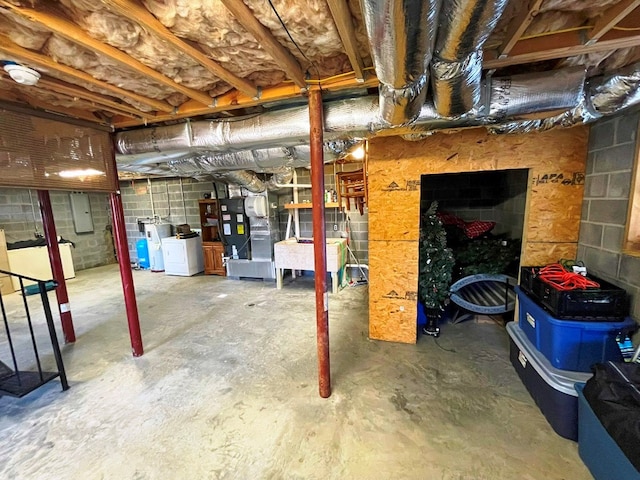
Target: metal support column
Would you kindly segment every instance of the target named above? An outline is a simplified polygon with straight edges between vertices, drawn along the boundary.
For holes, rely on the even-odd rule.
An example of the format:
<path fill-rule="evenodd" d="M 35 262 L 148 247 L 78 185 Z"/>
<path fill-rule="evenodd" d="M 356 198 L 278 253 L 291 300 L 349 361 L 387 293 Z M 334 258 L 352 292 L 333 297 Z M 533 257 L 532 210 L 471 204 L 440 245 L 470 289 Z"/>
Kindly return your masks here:
<path fill-rule="evenodd" d="M 110 193 L 110 202 L 113 219 L 113 227 L 117 254 L 123 289 L 133 356 L 138 357 L 143 355 L 143 346 L 140 327 L 135 290 L 131 268 L 121 196 L 119 191 Z"/>
<path fill-rule="evenodd" d="M 328 322 L 328 297 L 326 275 L 326 238 L 324 193 L 325 189 L 324 178 L 323 137 L 323 108 L 321 91 L 313 88 L 309 93 L 310 138 L 311 164 L 312 202 L 313 207 L 312 218 L 313 223 L 315 283 L 318 361 L 319 381 L 319 393 L 322 398 L 328 398 L 331 394 L 329 341 Z"/>
<path fill-rule="evenodd" d="M 37 190 L 38 196 L 39 204 L 52 272 L 54 280 L 57 282 L 56 294 L 65 343 L 74 343 L 76 339 L 72 318 L 69 301 L 58 243 L 57 236 L 49 193 L 47 190 Z"/>

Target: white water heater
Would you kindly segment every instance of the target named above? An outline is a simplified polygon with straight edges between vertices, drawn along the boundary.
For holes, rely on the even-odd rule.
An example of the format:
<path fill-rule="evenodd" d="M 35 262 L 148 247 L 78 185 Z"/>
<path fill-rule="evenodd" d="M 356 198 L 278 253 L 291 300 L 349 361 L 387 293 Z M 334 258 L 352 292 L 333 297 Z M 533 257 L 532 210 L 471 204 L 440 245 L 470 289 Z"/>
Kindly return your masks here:
<path fill-rule="evenodd" d="M 150 267 L 151 272 L 160 272 L 164 271 L 164 264 L 161 239 L 166 238 L 171 236 L 171 225 L 167 223 L 147 223 L 145 226 L 145 234 L 148 244 Z"/>

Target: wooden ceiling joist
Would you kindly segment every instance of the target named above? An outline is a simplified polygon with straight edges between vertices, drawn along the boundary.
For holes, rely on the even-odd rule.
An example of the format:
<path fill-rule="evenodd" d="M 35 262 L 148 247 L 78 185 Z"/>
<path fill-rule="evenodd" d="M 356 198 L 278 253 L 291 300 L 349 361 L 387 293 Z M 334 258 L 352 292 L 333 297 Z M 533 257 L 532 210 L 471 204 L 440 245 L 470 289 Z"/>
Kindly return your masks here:
<path fill-rule="evenodd" d="M 104 0 L 104 2 L 113 8 L 124 16 L 133 20 L 142 26 L 148 31 L 152 32 L 157 35 L 160 39 L 169 43 L 174 47 L 197 62 L 214 75 L 245 94 L 251 96 L 258 96 L 258 89 L 250 82 L 237 76 L 209 58 L 200 50 L 179 38 L 172 33 L 146 9 L 140 5 L 130 0 Z"/>
<path fill-rule="evenodd" d="M 265 26 L 260 23 L 251 10 L 242 0 L 220 0 L 225 6 L 235 17 L 242 26 L 256 38 L 262 47 L 274 60 L 282 69 L 289 78 L 300 88 L 306 88 L 306 76 L 299 63 L 289 50 L 284 47 Z"/>
<path fill-rule="evenodd" d="M 327 0 L 330 10 L 339 34 L 346 53 L 350 61 L 352 67 L 355 73 L 356 79 L 364 82 L 364 66 L 361 55 L 358 51 L 354 28 L 350 11 L 345 0 Z"/>
<path fill-rule="evenodd" d="M 118 49 L 94 39 L 77 25 L 55 14 L 17 6 L 5 0 L 0 0 L 0 5 L 10 10 L 26 20 L 38 24 L 43 27 L 62 37 L 94 52 L 105 56 L 136 72 L 185 95 L 205 105 L 210 105 L 213 99 L 207 94 L 182 85 L 147 66 Z"/>
<path fill-rule="evenodd" d="M 587 33 L 588 40 L 587 44 L 594 43 L 613 28 L 635 9 L 640 6 L 640 0 L 622 0 L 621 2 L 609 8 L 598 20 L 592 29 Z"/>
<path fill-rule="evenodd" d="M 640 35 L 636 32 L 628 32 L 610 31 L 598 42 L 588 45 L 582 43 L 582 37 L 578 31 L 572 31 L 518 41 L 512 50 L 510 55 L 503 58 L 490 58 L 491 52 L 486 52 L 483 69 L 496 69 L 510 66 L 568 57 L 623 48 L 634 47 L 640 45 Z"/>
<path fill-rule="evenodd" d="M 167 103 L 159 100 L 151 99 L 100 80 L 96 79 L 89 74 L 65 65 L 56 62 L 49 57 L 21 47 L 14 43 L 7 37 L 0 33 L 0 50 L 5 56 L 34 67 L 50 71 L 54 71 L 74 79 L 80 83 L 86 85 L 91 85 L 95 87 L 112 93 L 119 98 L 127 98 L 141 104 L 146 105 L 158 111 L 169 113 L 175 111 L 174 107 Z"/>
<path fill-rule="evenodd" d="M 544 0 L 533 0 L 529 3 L 522 2 L 520 8 L 518 15 L 511 22 L 504 39 L 498 50 L 498 56 L 505 56 L 509 54 L 514 46 L 522 36 L 537 14 L 540 7 Z"/>
<path fill-rule="evenodd" d="M 142 112 L 128 105 L 109 100 L 107 97 L 94 93 L 80 87 L 60 81 L 45 78 L 41 78 L 38 82 L 38 86 L 55 93 L 60 93 L 72 98 L 77 98 L 90 103 L 101 109 L 117 114 L 130 116 L 132 118 L 143 118 L 150 119 L 153 115 Z"/>
<path fill-rule="evenodd" d="M 71 108 L 59 106 L 55 106 L 27 94 L 23 91 L 18 92 L 20 93 L 13 92 L 3 95 L 3 100 L 16 101 L 23 105 L 29 105 L 30 108 L 34 108 L 43 111 L 53 113 L 57 115 L 85 120 L 94 123 L 101 122 L 95 115 L 88 111 L 81 108 Z M 0 81 L 12 82 L 12 80 L 8 80 L 4 78 L 0 78 Z M 0 108 L 3 108 L 2 101 L 0 101 Z"/>

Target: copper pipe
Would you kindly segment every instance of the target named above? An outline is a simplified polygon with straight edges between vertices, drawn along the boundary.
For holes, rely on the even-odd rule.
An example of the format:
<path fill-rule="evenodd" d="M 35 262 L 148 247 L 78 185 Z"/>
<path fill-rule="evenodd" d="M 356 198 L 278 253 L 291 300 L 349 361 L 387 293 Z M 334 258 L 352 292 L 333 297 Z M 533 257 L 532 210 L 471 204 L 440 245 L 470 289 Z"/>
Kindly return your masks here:
<path fill-rule="evenodd" d="M 65 343 L 74 343 L 76 339 L 71 312 L 70 310 L 69 301 L 60 254 L 57 236 L 49 193 L 47 190 L 37 190 L 38 196 L 39 204 L 48 251 L 53 277 L 58 284 L 55 290 Z"/>
<path fill-rule="evenodd" d="M 317 341 L 319 381 L 319 393 L 322 398 L 328 398 L 331 393 L 328 321 L 328 299 L 326 273 L 326 238 L 324 189 L 323 126 L 323 109 L 321 91 L 313 88 L 309 93 L 310 144 L 311 152 L 312 213 L 313 231 L 316 309 Z"/>
<path fill-rule="evenodd" d="M 120 192 L 112 192 L 110 195 L 110 202 L 113 219 L 113 226 L 116 248 L 124 295 L 126 311 L 133 356 L 136 357 L 142 356 L 144 352 L 139 321 L 136 297 L 130 263 L 130 258 L 126 233 L 122 203 Z"/>

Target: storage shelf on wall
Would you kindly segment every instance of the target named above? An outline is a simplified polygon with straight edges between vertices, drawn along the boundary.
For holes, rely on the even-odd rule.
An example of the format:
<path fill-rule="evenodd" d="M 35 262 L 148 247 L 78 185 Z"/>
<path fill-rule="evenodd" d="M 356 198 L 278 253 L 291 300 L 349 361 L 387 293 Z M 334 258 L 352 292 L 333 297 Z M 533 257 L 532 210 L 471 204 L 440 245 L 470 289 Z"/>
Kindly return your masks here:
<path fill-rule="evenodd" d="M 310 202 L 305 202 L 307 203 L 292 203 L 284 204 L 284 208 L 289 209 L 309 209 L 313 208 L 314 205 Z M 337 208 L 340 206 L 339 203 L 335 202 L 327 202 L 329 203 L 325 203 L 325 208 Z"/>

